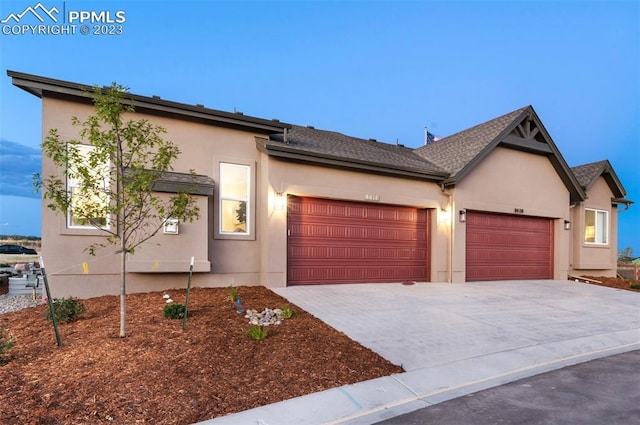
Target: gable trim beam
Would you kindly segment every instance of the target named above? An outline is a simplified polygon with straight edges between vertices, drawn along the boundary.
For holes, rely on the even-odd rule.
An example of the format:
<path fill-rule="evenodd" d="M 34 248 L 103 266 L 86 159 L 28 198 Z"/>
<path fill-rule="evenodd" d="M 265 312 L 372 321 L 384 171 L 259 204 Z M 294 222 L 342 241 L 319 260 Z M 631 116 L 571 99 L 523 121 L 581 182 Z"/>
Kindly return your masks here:
<path fill-rule="evenodd" d="M 553 152 L 549 145 L 539 142 L 528 139 L 518 137 L 510 135 L 507 135 L 503 140 L 501 144 L 507 147 L 528 152 L 540 154 L 552 154 Z"/>

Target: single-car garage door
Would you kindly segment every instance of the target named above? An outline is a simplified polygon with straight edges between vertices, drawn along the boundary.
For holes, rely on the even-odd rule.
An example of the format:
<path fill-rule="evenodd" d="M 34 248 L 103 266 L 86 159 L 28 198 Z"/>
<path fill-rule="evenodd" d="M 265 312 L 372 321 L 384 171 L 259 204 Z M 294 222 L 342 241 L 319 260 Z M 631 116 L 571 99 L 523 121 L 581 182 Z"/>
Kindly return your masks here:
<path fill-rule="evenodd" d="M 408 280 L 429 281 L 429 257 L 428 211 L 416 208 L 289 196 L 288 207 L 288 284 L 303 284 L 382 282 L 394 282 Z"/>
<path fill-rule="evenodd" d="M 468 211 L 466 215 L 466 281 L 475 281 L 525 279 L 551 279 L 553 275 L 553 228 L 551 219 L 535 217 L 509 215 L 472 211 Z"/>

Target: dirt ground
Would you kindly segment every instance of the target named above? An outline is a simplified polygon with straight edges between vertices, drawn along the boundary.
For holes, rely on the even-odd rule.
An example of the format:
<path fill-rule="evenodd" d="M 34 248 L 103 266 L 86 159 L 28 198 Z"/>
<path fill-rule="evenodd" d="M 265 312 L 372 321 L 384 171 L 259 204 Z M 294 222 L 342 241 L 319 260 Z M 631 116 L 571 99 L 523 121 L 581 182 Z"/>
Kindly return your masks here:
<path fill-rule="evenodd" d="M 188 424 L 339 386 L 401 372 L 401 368 L 388 362 L 264 287 L 239 287 L 239 294 L 246 308 L 260 309 L 290 306 L 298 313 L 280 325 L 268 327 L 270 334 L 266 340 L 254 341 L 246 335 L 247 319 L 235 312 L 226 288 L 191 290 L 187 331 L 182 331 L 182 321 L 163 318 L 164 292 L 128 295 L 128 337 L 117 338 L 119 322 L 119 298 L 111 296 L 83 300 L 87 311 L 78 322 L 59 325 L 63 346 L 58 349 L 51 323 L 44 320 L 45 305 L 0 315 L 0 325 L 16 338 L 15 345 L 0 366 L 0 424 Z M 630 290 L 628 280 L 594 277 L 605 286 Z M 184 303 L 186 290 L 167 291 L 177 303 Z"/>
<path fill-rule="evenodd" d="M 634 289 L 629 286 L 632 284 L 640 284 L 640 281 L 632 280 L 627 280 L 619 278 L 604 277 L 592 276 L 583 276 L 600 282 L 602 283 L 590 282 L 585 282 L 585 283 L 614 288 L 618 289 L 622 289 L 631 291 L 640 292 L 640 289 Z"/>
<path fill-rule="evenodd" d="M 86 312 L 80 321 L 59 325 L 63 346 L 57 349 L 52 324 L 44 320 L 45 305 L 0 315 L 0 325 L 16 338 L 15 345 L 0 368 L 0 424 L 188 424 L 331 388 L 401 372 L 401 369 L 263 287 L 239 287 L 242 303 L 248 308 L 261 309 L 290 306 L 298 313 L 280 325 L 269 327 L 269 336 L 264 341 L 254 341 L 244 333 L 249 321 L 235 311 L 226 288 L 210 289 L 196 288 L 190 293 L 189 312 L 186 331 L 182 331 L 182 320 L 170 320 L 163 317 L 163 292 L 128 295 L 128 337 L 119 339 L 119 298 L 108 296 L 85 300 Z M 186 290 L 167 291 L 177 303 L 184 303 Z"/>

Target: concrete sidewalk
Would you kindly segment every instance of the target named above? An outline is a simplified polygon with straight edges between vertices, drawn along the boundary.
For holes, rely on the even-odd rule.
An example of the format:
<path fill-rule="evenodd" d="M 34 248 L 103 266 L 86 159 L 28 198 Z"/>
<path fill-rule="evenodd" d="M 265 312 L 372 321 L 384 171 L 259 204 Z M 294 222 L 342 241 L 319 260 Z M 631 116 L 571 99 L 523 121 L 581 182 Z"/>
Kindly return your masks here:
<path fill-rule="evenodd" d="M 423 283 L 411 286 L 391 284 L 337 285 L 279 288 L 274 291 L 394 363 L 402 365 L 407 372 L 325 391 L 203 422 L 207 425 L 242 424 L 282 425 L 287 424 L 370 424 L 427 406 L 474 392 L 563 367 L 640 348 L 640 294 L 568 281 L 508 281 L 456 284 Z"/>

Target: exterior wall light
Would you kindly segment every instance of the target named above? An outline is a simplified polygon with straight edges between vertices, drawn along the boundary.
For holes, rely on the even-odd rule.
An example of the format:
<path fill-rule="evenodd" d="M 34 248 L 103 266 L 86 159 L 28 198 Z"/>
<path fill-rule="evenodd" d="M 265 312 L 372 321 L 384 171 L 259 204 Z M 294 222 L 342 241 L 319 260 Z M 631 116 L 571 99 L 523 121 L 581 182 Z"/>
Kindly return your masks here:
<path fill-rule="evenodd" d="M 274 209 L 277 211 L 283 211 L 285 210 L 286 202 L 286 195 L 282 192 L 276 192 L 275 195 Z"/>
<path fill-rule="evenodd" d="M 564 220 L 564 229 L 566 230 L 570 230 L 571 228 L 571 222 L 568 220 Z"/>
<path fill-rule="evenodd" d="M 179 234 L 179 220 L 176 218 L 169 218 L 165 220 L 163 228 L 163 233 L 166 234 Z"/>
<path fill-rule="evenodd" d="M 459 213 L 459 221 L 462 223 L 466 222 L 466 210 L 460 210 Z"/>

